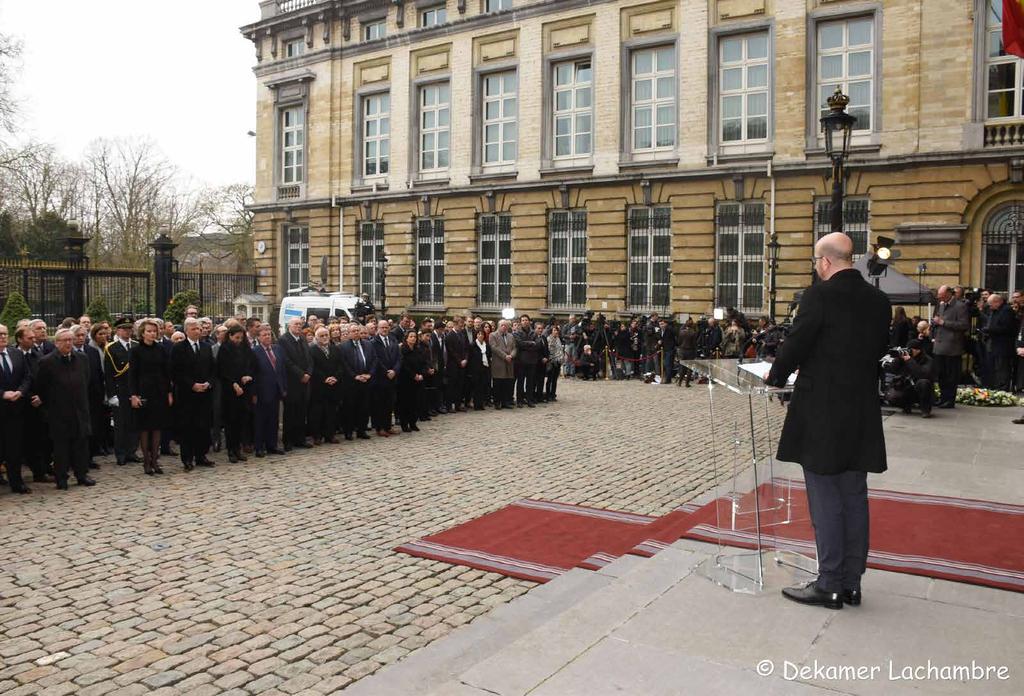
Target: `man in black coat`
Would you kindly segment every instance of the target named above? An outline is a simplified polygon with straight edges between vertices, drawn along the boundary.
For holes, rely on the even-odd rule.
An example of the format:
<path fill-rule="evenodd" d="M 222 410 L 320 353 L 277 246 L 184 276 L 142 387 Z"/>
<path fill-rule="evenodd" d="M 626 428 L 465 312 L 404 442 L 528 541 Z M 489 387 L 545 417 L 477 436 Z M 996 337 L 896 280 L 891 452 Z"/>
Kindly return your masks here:
<path fill-rule="evenodd" d="M 69 470 L 73 472 L 80 486 L 92 486 L 96 484 L 88 475 L 89 439 L 91 427 L 88 401 L 89 377 L 88 359 L 72 350 L 72 332 L 68 329 L 59 329 L 55 337 L 55 350 L 40 360 L 36 380 L 36 392 L 46 410 L 46 416 L 54 452 L 54 469 L 58 489 L 67 490 Z"/>
<path fill-rule="evenodd" d="M 447 398 L 446 387 L 448 376 L 447 361 L 447 346 L 445 342 L 446 330 L 443 318 L 439 319 L 436 323 L 432 322 L 431 349 L 437 368 L 431 379 L 433 390 L 430 394 L 433 400 L 431 404 L 432 414 L 445 414 L 450 413 L 445 404 Z"/>
<path fill-rule="evenodd" d="M 392 335 L 389 320 L 381 320 L 378 324 L 377 336 L 370 340 L 377 357 L 377 371 L 371 383 L 371 418 L 373 427 L 381 437 L 399 433 L 392 428 L 392 415 L 396 403 L 398 375 L 401 367 L 401 357 L 400 342 Z"/>
<path fill-rule="evenodd" d="M 34 389 L 39 362 L 43 356 L 35 344 L 33 332 L 29 326 L 24 326 L 16 330 L 15 335 L 17 344 L 16 351 L 21 353 L 29 372 L 32 385 L 26 399 L 27 403 L 24 407 L 24 422 L 25 428 L 24 441 L 33 445 L 23 448 L 24 458 L 32 472 L 34 482 L 41 483 L 50 481 L 52 454 L 52 446 L 45 417 L 45 411 Z"/>
<path fill-rule="evenodd" d="M 463 400 L 464 381 L 466 377 L 466 369 L 468 362 L 468 351 L 469 345 L 466 340 L 464 321 L 462 317 L 456 317 L 455 322 L 455 330 L 449 332 L 443 337 L 446 355 L 445 373 L 447 380 L 445 394 L 445 406 L 450 411 L 465 411 Z"/>
<path fill-rule="evenodd" d="M 325 442 L 334 444 L 338 442 L 335 436 L 337 429 L 337 416 L 341 402 L 341 383 L 342 377 L 340 348 L 330 341 L 330 330 L 325 326 L 319 326 L 315 332 L 314 342 L 309 349 L 312 367 L 310 386 L 310 403 L 308 413 L 308 431 L 316 446 Z"/>
<path fill-rule="evenodd" d="M 366 430 L 369 414 L 370 383 L 378 368 L 376 354 L 369 341 L 361 338 L 362 328 L 358 323 L 351 323 L 349 331 L 349 339 L 341 343 L 342 369 L 343 429 L 345 440 L 352 440 L 354 434 L 361 439 L 369 439 Z"/>
<path fill-rule="evenodd" d="M 191 471 L 196 465 L 212 467 L 213 463 L 206 458 L 210 445 L 210 432 L 213 415 L 212 395 L 211 390 L 215 377 L 215 364 L 210 345 L 201 341 L 202 328 L 198 320 L 189 317 L 183 326 L 187 338 L 174 345 L 171 356 L 171 372 L 174 385 L 175 428 L 179 442 L 181 460 L 186 471 Z"/>
<path fill-rule="evenodd" d="M 797 317 L 765 381 L 772 386 L 784 386 L 790 374 L 799 370 L 776 455 L 781 460 L 800 463 L 804 469 L 809 510 L 816 537 L 819 574 L 817 580 L 802 587 L 786 588 L 782 594 L 794 601 L 840 609 L 845 604 L 860 604 L 860 584 L 868 552 L 868 527 L 867 472 L 882 473 L 887 467 L 878 391 L 879 360 L 887 351 L 891 306 L 884 293 L 870 285 L 852 265 L 852 240 L 843 233 L 830 233 L 817 242 L 814 253 L 815 269 L 821 281 L 804 291 Z"/>
<path fill-rule="evenodd" d="M 513 335 L 517 351 L 514 363 L 515 377 L 516 403 L 518 407 L 528 406 L 533 409 L 534 405 L 533 396 L 536 390 L 536 366 L 539 360 L 539 354 L 536 336 L 529 316 L 525 314 L 520 317 L 520 325 Z"/>
<path fill-rule="evenodd" d="M 987 301 L 990 312 L 981 332 L 985 340 L 990 369 L 987 372 L 987 387 L 1000 390 L 1012 390 L 1011 381 L 1011 369 L 1015 356 L 1014 342 L 1019 329 L 1019 322 L 1001 294 L 992 292 Z"/>
<path fill-rule="evenodd" d="M 13 493 L 24 494 L 31 493 L 30 489 L 25 485 L 21 473 L 23 458 L 25 431 L 25 412 L 30 397 L 31 372 L 23 354 L 19 351 L 9 347 L 9 335 L 7 326 L 0 324 L 0 461 L 5 462 L 8 475 L 8 482 Z"/>
<path fill-rule="evenodd" d="M 312 446 L 306 439 L 307 421 L 310 389 L 309 385 L 312 375 L 312 365 L 307 341 L 302 329 L 303 320 L 299 317 L 293 317 L 288 322 L 288 329 L 278 342 L 283 357 L 287 379 L 287 388 L 284 403 L 284 414 L 283 434 L 284 450 L 289 451 L 294 447 L 308 448 Z"/>

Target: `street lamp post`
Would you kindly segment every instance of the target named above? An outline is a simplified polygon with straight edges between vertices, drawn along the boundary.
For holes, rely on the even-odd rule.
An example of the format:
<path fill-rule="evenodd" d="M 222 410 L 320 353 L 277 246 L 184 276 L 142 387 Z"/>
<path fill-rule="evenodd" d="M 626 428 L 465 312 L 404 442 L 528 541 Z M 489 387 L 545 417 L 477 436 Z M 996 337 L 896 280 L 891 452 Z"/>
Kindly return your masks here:
<path fill-rule="evenodd" d="M 825 141 L 825 150 L 832 163 L 832 193 L 830 213 L 831 232 L 843 232 L 844 162 L 848 156 L 852 131 L 857 119 L 845 111 L 850 99 L 837 87 L 833 95 L 828 98 L 829 113 L 821 117 L 820 121 Z"/>
<path fill-rule="evenodd" d="M 770 287 L 769 290 L 769 314 L 771 319 L 771 323 L 775 323 L 776 319 L 776 305 L 777 291 L 776 284 L 778 264 L 778 258 L 780 247 L 777 234 L 773 233 L 768 244 L 769 254 Z"/>

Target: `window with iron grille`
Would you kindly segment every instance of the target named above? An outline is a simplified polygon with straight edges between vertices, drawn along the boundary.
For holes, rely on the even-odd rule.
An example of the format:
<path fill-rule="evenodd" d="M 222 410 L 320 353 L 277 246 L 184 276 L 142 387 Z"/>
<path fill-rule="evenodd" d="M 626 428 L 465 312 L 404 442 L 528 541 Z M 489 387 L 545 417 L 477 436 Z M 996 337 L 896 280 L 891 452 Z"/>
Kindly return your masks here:
<path fill-rule="evenodd" d="M 734 307 L 746 312 L 761 311 L 763 304 L 765 253 L 765 207 L 763 202 L 735 203 L 721 203 L 717 208 L 716 223 L 716 280 L 715 303 L 717 307 Z"/>
<path fill-rule="evenodd" d="M 479 237 L 480 241 L 479 264 L 479 302 L 482 306 L 505 305 L 511 303 L 511 214 L 486 214 L 479 217 Z"/>
<path fill-rule="evenodd" d="M 421 218 L 416 222 L 417 252 L 416 259 L 417 273 L 416 300 L 418 304 L 441 304 L 444 299 L 444 220 L 440 218 Z"/>
<path fill-rule="evenodd" d="M 843 203 L 843 231 L 853 240 L 854 256 L 855 260 L 866 254 L 870 229 L 869 220 L 869 199 L 865 197 L 845 197 Z M 817 198 L 815 202 L 815 209 L 814 220 L 816 241 L 825 235 L 831 233 L 831 202 L 829 198 Z"/>
<path fill-rule="evenodd" d="M 585 308 L 587 297 L 587 210 L 557 210 L 551 212 L 549 218 L 549 302 L 551 307 L 574 308 Z"/>
<path fill-rule="evenodd" d="M 378 221 L 369 221 L 360 223 L 360 293 L 368 294 L 372 303 L 376 305 L 380 302 L 381 296 L 384 266 L 383 262 L 384 248 L 383 223 Z"/>
<path fill-rule="evenodd" d="M 985 222 L 982 239 L 983 251 L 983 286 L 995 292 L 1006 293 L 1020 288 L 1024 283 L 1024 201 L 1016 201 L 1000 207 L 993 212 Z"/>
<path fill-rule="evenodd" d="M 632 208 L 629 212 L 629 259 L 628 304 L 631 309 L 664 311 L 668 308 L 670 292 L 671 252 L 671 208 L 666 206 Z"/>
<path fill-rule="evenodd" d="M 309 236 L 307 227 L 299 226 L 287 226 L 284 232 L 286 245 L 286 277 L 289 291 L 302 289 L 309 286 Z"/>

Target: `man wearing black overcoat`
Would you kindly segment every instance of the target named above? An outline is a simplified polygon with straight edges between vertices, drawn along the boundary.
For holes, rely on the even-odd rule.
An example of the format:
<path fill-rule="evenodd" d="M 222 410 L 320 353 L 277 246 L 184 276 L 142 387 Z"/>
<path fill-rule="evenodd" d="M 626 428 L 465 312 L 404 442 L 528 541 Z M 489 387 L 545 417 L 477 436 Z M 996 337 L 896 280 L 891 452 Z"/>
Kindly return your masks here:
<path fill-rule="evenodd" d="M 448 332 L 443 338 L 446 356 L 445 373 L 446 377 L 445 406 L 449 411 L 465 411 L 463 400 L 464 381 L 466 377 L 466 369 L 468 362 L 468 351 L 469 345 L 466 340 L 463 320 L 460 316 L 455 319 L 455 330 Z"/>
<path fill-rule="evenodd" d="M 380 320 L 377 335 L 370 340 L 376 354 L 378 370 L 371 381 L 371 419 L 373 427 L 380 437 L 399 433 L 392 428 L 392 415 L 396 405 L 398 376 L 401 366 L 401 357 L 400 342 L 393 336 L 389 320 Z"/>
<path fill-rule="evenodd" d="M 349 340 L 343 341 L 340 347 L 342 359 L 342 427 L 346 440 L 353 440 L 353 434 L 360 439 L 368 439 L 366 428 L 369 417 L 371 381 L 378 368 L 375 351 L 369 341 L 361 339 L 361 325 L 354 323 L 350 325 Z"/>
<path fill-rule="evenodd" d="M 285 452 L 295 447 L 307 448 L 312 446 L 306 439 L 306 435 L 310 388 L 309 384 L 312 377 L 312 366 L 308 343 L 302 329 L 303 320 L 297 316 L 288 320 L 287 331 L 278 342 L 283 359 L 287 376 L 287 387 L 284 405 L 283 443 Z"/>
<path fill-rule="evenodd" d="M 886 295 L 866 282 L 858 270 L 852 268 L 852 240 L 843 233 L 831 233 L 819 240 L 814 251 L 815 270 L 822 281 L 805 290 L 796 319 L 765 381 L 772 386 L 784 387 L 790 374 L 799 370 L 776 455 L 780 460 L 800 463 L 804 470 L 809 511 L 815 532 L 818 561 L 818 579 L 801 587 L 783 589 L 783 595 L 794 601 L 840 609 L 845 604 L 861 604 L 861 579 L 868 555 L 868 521 L 867 472 L 882 473 L 887 467 L 878 391 L 879 360 L 887 350 L 891 307 Z"/>
<path fill-rule="evenodd" d="M 91 486 L 96 484 L 88 475 L 89 448 L 88 439 L 91 433 L 89 405 L 89 366 L 87 357 L 72 350 L 72 332 L 68 329 L 59 329 L 55 337 L 55 350 L 40 360 L 36 377 L 35 391 L 46 410 L 46 417 L 53 446 L 54 470 L 58 489 L 67 490 L 69 471 L 73 472 L 79 485 Z"/>
<path fill-rule="evenodd" d="M 339 347 L 330 341 L 329 330 L 326 326 L 320 326 L 315 333 L 314 343 L 309 348 L 312 366 L 310 386 L 310 401 L 308 415 L 308 431 L 315 444 L 336 443 L 337 416 L 341 402 L 342 390 L 340 383 L 342 379 L 341 354 Z"/>
<path fill-rule="evenodd" d="M 212 385 L 215 379 L 215 364 L 210 345 L 201 341 L 202 327 L 197 319 L 187 318 L 184 325 L 186 339 L 174 345 L 171 355 L 171 371 L 174 384 L 174 406 L 176 431 L 179 443 L 181 460 L 186 471 L 191 471 L 196 465 L 210 467 L 214 465 L 206 457 L 210 447 L 210 431 L 213 420 Z"/>
<path fill-rule="evenodd" d="M 13 493 L 30 494 L 30 490 L 24 483 L 21 471 L 22 467 L 25 437 L 25 415 L 30 396 L 31 372 L 24 355 L 20 351 L 9 346 L 9 335 L 7 326 L 0 324 L 0 461 L 5 462 L 8 474 L 8 482 Z"/>

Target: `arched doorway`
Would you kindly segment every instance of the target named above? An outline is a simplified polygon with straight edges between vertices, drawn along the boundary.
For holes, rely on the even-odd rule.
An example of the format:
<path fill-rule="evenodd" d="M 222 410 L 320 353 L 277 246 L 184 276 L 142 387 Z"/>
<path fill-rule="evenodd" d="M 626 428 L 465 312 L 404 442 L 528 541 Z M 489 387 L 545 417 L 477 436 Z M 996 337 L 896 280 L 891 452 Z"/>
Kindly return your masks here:
<path fill-rule="evenodd" d="M 991 212 L 985 222 L 982 234 L 982 285 L 994 291 L 1005 293 L 1024 287 L 1024 201 L 1013 201 L 1002 205 Z"/>

